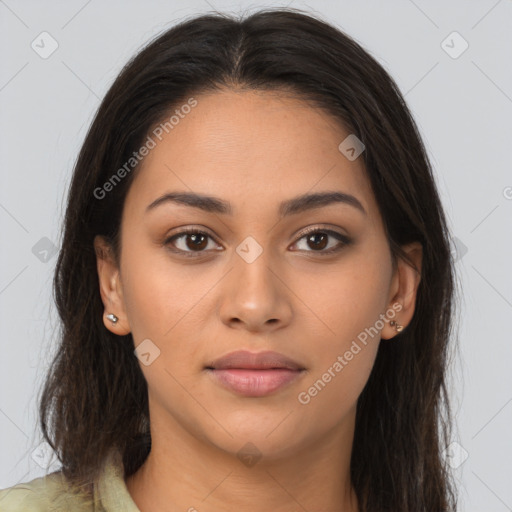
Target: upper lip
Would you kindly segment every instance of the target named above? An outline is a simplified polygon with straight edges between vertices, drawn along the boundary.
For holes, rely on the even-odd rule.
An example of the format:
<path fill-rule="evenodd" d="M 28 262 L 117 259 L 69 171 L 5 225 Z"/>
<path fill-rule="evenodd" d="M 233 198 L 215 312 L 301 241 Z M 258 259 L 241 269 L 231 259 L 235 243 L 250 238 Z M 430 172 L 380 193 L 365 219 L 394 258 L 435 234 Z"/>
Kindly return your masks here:
<path fill-rule="evenodd" d="M 207 368 L 220 369 L 253 369 L 257 370 L 276 369 L 302 370 L 306 369 L 292 359 L 274 351 L 269 351 L 254 353 L 243 350 L 229 353 L 213 361 Z"/>

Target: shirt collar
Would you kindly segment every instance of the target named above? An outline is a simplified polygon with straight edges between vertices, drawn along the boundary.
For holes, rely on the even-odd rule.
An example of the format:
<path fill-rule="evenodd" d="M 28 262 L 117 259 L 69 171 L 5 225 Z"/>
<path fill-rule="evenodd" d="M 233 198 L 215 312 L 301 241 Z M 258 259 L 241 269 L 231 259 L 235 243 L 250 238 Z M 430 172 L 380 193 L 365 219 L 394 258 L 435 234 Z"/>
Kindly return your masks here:
<path fill-rule="evenodd" d="M 106 458 L 98 479 L 97 493 L 99 501 L 106 512 L 140 512 L 128 491 L 124 478 L 124 466 L 122 460 L 122 455 L 118 450 L 113 449 Z"/>

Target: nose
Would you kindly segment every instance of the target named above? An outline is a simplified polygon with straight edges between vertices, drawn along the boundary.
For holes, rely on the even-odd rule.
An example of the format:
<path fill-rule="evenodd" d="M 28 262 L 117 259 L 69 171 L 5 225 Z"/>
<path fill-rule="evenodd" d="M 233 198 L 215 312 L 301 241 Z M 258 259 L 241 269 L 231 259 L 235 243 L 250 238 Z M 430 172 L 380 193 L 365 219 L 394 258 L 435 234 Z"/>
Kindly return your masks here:
<path fill-rule="evenodd" d="M 290 323 L 293 314 L 292 303 L 293 294 L 287 282 L 290 278 L 286 271 L 286 267 L 275 260 L 271 260 L 270 251 L 262 250 L 261 246 L 250 242 L 245 245 L 241 243 L 232 260 L 232 268 L 221 283 L 220 294 L 220 315 L 223 322 L 230 327 L 246 330 L 252 332 L 268 332 L 282 328 Z"/>

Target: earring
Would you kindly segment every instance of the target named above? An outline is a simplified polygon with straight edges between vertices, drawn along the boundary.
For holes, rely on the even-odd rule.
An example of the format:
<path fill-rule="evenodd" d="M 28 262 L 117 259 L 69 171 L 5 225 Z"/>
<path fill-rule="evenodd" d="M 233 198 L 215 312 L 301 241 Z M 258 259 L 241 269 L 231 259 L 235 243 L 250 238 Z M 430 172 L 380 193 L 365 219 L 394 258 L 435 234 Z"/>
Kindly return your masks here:
<path fill-rule="evenodd" d="M 397 332 L 401 332 L 403 330 L 403 326 L 399 325 L 396 321 L 393 320 L 389 322 L 391 326 L 395 326 L 395 328 Z"/>
<path fill-rule="evenodd" d="M 106 317 L 108 319 L 113 323 L 111 324 L 116 324 L 118 320 L 118 317 L 116 315 L 112 314 L 107 314 Z"/>

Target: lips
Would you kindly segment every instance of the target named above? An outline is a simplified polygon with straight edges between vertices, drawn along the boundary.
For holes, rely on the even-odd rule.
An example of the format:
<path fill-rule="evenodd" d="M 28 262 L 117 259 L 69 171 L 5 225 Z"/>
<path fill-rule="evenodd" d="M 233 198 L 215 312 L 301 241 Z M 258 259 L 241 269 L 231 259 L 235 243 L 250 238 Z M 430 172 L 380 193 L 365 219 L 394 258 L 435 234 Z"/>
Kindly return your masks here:
<path fill-rule="evenodd" d="M 246 351 L 237 351 L 226 355 L 214 361 L 205 369 L 216 383 L 236 394 L 249 397 L 261 397 L 275 393 L 300 377 L 305 372 L 305 368 L 295 361 L 279 353 L 270 351 L 257 353 L 253 353 Z"/>
<path fill-rule="evenodd" d="M 212 362 L 208 368 L 217 370 L 222 369 L 248 369 L 257 370 L 280 369 L 286 369 L 295 371 L 305 369 L 300 364 L 282 354 L 271 351 L 256 353 L 252 353 L 248 351 L 235 351 Z"/>

